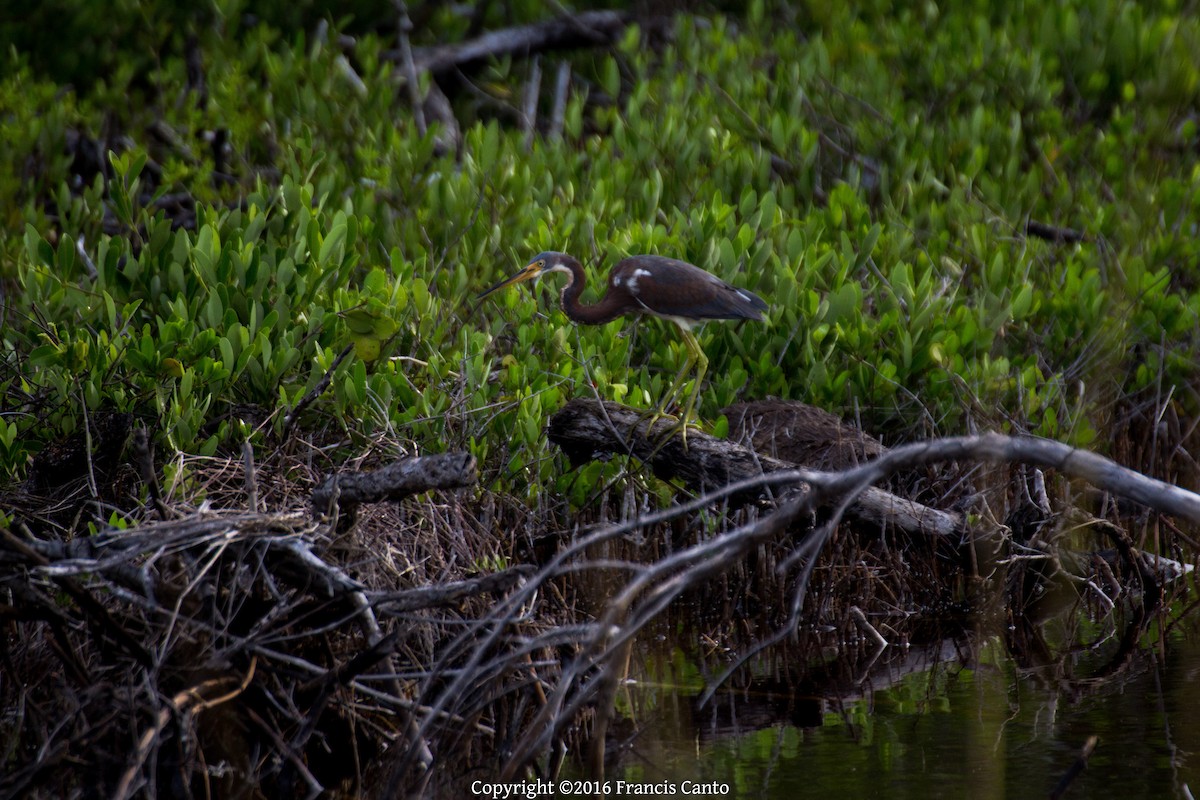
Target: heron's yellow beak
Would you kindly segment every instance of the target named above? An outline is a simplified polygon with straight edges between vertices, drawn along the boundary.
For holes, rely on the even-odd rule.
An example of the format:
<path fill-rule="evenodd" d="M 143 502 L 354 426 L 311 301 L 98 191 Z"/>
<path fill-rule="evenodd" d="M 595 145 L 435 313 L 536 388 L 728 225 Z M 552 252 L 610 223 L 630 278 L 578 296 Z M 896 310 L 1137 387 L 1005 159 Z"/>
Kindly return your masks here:
<path fill-rule="evenodd" d="M 487 296 L 507 286 L 521 283 L 529 280 L 538 278 L 543 270 L 536 261 L 527 265 L 514 275 L 498 283 L 479 295 L 477 299 L 481 300 Z"/>

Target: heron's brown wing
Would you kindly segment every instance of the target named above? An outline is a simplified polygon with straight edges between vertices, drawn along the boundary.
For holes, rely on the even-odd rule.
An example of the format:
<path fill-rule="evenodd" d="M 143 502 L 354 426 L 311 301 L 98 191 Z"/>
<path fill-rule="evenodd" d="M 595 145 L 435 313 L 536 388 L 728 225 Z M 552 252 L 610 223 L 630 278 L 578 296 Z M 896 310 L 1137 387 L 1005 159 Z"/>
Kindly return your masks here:
<path fill-rule="evenodd" d="M 660 316 L 692 320 L 713 319 L 762 319 L 761 312 L 767 309 L 767 304 L 752 292 L 732 286 L 707 272 L 686 262 L 659 256 L 633 256 L 620 262 L 614 270 L 612 281 L 620 281 L 647 311 Z"/>

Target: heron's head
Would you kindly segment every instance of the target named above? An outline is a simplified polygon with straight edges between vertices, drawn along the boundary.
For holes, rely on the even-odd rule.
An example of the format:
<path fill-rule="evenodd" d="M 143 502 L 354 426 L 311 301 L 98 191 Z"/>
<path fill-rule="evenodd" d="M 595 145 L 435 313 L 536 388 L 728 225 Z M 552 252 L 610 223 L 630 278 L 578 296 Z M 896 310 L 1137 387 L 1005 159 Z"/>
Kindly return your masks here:
<path fill-rule="evenodd" d="M 547 272 L 559 271 L 571 274 L 564 261 L 570 257 L 560 252 L 546 251 L 537 255 L 517 273 L 503 280 L 480 294 L 478 299 L 481 299 L 507 286 L 537 279 Z"/>

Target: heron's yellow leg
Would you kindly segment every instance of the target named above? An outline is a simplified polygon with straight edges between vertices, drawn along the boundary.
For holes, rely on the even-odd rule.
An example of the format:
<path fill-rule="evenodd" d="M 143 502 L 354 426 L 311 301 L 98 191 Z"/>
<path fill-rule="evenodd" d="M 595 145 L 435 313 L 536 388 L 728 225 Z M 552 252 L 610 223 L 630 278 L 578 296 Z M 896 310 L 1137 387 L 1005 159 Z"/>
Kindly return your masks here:
<path fill-rule="evenodd" d="M 684 406 L 683 413 L 678 419 L 666 432 L 659 444 L 660 449 L 677 431 L 681 433 L 683 446 L 687 446 L 686 438 L 687 426 L 695 423 L 691 422 L 702 380 L 707 370 L 708 361 L 691 331 L 681 327 L 681 333 L 686 349 L 686 354 L 682 367 L 649 420 L 648 432 L 661 417 L 668 416 L 665 409 L 679 399 L 687 383 L 687 379 L 693 368 L 696 368 L 695 381 Z"/>
<path fill-rule="evenodd" d="M 690 352 L 690 362 L 695 365 L 696 372 L 692 389 L 688 397 L 681 420 L 685 425 L 692 418 L 695 408 L 697 398 L 702 388 L 702 382 L 707 370 L 708 360 L 694 335 L 689 330 L 683 329 L 685 343 Z"/>
<path fill-rule="evenodd" d="M 656 419 L 666 415 L 666 410 L 672 403 L 676 401 L 685 383 L 688 374 L 696 363 L 695 352 L 687 342 L 685 337 L 686 353 L 682 367 L 663 396 L 656 410 Z M 683 332 L 690 336 L 688 331 Z"/>

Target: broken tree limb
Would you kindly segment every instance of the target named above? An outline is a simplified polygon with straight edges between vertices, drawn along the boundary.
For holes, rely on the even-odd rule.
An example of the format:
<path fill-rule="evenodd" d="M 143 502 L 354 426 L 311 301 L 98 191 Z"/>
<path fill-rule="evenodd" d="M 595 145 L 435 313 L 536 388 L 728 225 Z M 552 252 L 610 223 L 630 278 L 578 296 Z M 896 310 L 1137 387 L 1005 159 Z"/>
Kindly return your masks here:
<path fill-rule="evenodd" d="M 1050 440 L 1027 436 L 1012 437 L 994 432 L 975 436 L 951 437 L 901 446 L 860 467 L 842 472 L 825 489 L 832 491 L 849 488 L 862 482 L 873 483 L 899 470 L 945 461 L 974 461 L 1024 463 L 1054 469 L 1066 476 L 1084 480 L 1101 489 L 1159 511 L 1200 525 L 1200 495 L 1121 466 L 1103 456 Z"/>
<path fill-rule="evenodd" d="M 554 50 L 588 46 L 609 45 L 615 43 L 634 17 L 628 12 L 602 10 L 585 12 L 528 25 L 518 26 L 487 32 L 473 39 L 453 44 L 412 48 L 412 60 L 416 72 L 442 73 L 457 68 L 464 68 L 483 60 L 508 56 L 522 56 Z M 388 51 L 382 56 L 388 60 L 402 61 L 402 54 L 398 51 Z"/>
<path fill-rule="evenodd" d="M 314 512 L 319 515 L 331 514 L 336 507 L 341 514 L 349 514 L 360 504 L 399 499 L 431 489 L 452 489 L 473 485 L 477 479 L 475 458 L 468 453 L 451 453 L 402 459 L 379 469 L 367 472 L 344 472 L 329 477 L 313 491 L 312 502 Z"/>
<path fill-rule="evenodd" d="M 757 476 L 792 470 L 796 465 L 764 456 L 738 444 L 697 431 L 689 432 L 686 447 L 678 436 L 669 436 L 674 420 L 660 420 L 647 432 L 645 412 L 614 403 L 578 398 L 567 403 L 550 421 L 549 440 L 561 447 L 573 464 L 612 454 L 631 455 L 650 465 L 656 475 L 665 480 L 678 478 L 695 491 L 703 492 Z M 947 536 L 963 533 L 966 521 L 961 514 L 934 509 L 873 487 L 867 487 L 847 511 L 858 520 L 881 526 L 891 526 L 905 531 Z M 735 503 L 753 502 L 770 491 L 766 484 L 749 488 L 730 499 Z"/>

